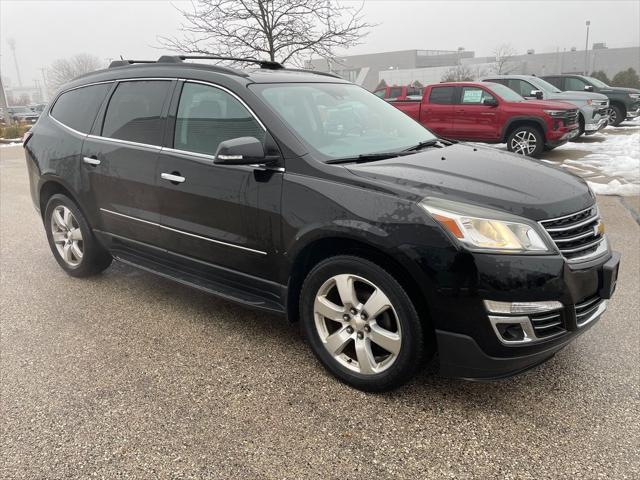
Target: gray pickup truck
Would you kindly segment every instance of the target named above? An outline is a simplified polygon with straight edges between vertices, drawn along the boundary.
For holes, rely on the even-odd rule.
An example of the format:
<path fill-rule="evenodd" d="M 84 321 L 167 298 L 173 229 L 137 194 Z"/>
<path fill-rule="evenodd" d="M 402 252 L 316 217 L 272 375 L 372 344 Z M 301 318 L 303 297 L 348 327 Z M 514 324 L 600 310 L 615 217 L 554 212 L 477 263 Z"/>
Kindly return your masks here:
<path fill-rule="evenodd" d="M 579 108 L 579 135 L 589 135 L 597 132 L 607 126 L 609 118 L 609 99 L 604 95 L 600 93 L 568 91 L 564 92 L 548 82 L 538 77 L 527 75 L 501 75 L 484 79 L 482 81 L 500 83 L 510 88 L 523 97 L 529 99 L 538 99 L 564 101 L 573 104 Z"/>

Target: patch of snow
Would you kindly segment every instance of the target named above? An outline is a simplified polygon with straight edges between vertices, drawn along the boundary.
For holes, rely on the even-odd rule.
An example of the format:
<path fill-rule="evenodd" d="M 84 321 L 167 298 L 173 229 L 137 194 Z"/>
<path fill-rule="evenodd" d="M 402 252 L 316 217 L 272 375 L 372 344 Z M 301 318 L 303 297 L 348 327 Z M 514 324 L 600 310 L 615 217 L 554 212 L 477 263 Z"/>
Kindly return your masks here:
<path fill-rule="evenodd" d="M 607 184 L 592 182 L 587 182 L 595 194 L 600 195 L 636 196 L 640 194 L 640 184 L 624 184 L 615 179 Z"/>
<path fill-rule="evenodd" d="M 13 143 L 3 144 L 5 143 L 0 143 L 0 148 L 7 147 L 9 147 L 21 145 L 21 143 L 19 142 L 11 142 Z"/>

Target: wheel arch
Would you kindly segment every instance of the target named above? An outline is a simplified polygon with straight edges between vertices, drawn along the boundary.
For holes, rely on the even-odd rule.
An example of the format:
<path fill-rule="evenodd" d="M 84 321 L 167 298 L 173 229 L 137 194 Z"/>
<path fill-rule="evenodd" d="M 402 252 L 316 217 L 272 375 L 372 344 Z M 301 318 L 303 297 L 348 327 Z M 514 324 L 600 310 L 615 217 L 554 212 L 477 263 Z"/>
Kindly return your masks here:
<path fill-rule="evenodd" d="M 45 210 L 48 202 L 51 197 L 56 194 L 62 194 L 68 197 L 72 200 L 88 221 L 88 218 L 82 207 L 68 185 L 65 185 L 64 181 L 63 181 L 57 177 L 43 177 L 39 187 L 39 195 L 38 202 L 41 217 L 44 221 Z"/>
<path fill-rule="evenodd" d="M 521 126 L 532 126 L 539 129 L 542 133 L 544 137 L 546 137 L 547 127 L 543 120 L 535 117 L 514 117 L 509 120 L 505 126 L 503 131 L 502 140 L 504 142 L 508 139 L 509 135 L 513 132 L 513 130 Z"/>
<path fill-rule="evenodd" d="M 351 255 L 363 258 L 373 262 L 380 266 L 393 276 L 404 289 L 413 303 L 425 327 L 425 332 L 430 334 L 434 332 L 427 301 L 418 282 L 407 265 L 379 247 L 360 239 L 337 235 L 315 239 L 301 249 L 293 261 L 288 283 L 287 305 L 286 305 L 288 317 L 291 322 L 297 322 L 299 318 L 299 303 L 302 284 L 313 267 L 326 258 L 339 255 Z"/>

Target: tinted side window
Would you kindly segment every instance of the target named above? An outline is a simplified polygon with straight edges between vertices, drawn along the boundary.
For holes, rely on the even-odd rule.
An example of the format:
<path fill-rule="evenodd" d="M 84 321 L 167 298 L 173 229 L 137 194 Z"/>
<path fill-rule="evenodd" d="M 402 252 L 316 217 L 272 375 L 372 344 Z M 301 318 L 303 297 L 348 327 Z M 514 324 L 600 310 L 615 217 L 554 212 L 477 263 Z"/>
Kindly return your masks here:
<path fill-rule="evenodd" d="M 422 96 L 423 88 L 420 87 L 410 86 L 408 87 L 407 88 L 407 99 L 414 100 L 421 100 Z"/>
<path fill-rule="evenodd" d="M 585 86 L 588 85 L 584 81 L 578 78 L 569 77 L 565 79 L 565 89 L 571 91 L 583 91 Z"/>
<path fill-rule="evenodd" d="M 402 87 L 391 87 L 389 92 L 389 96 L 388 100 L 394 100 L 401 96 L 402 94 Z"/>
<path fill-rule="evenodd" d="M 524 97 L 532 97 L 531 92 L 537 89 L 528 82 L 520 79 L 509 79 L 507 86 L 513 90 L 517 93 Z"/>
<path fill-rule="evenodd" d="M 223 141 L 241 137 L 254 137 L 264 142 L 265 131 L 244 106 L 233 96 L 221 89 L 201 84 L 185 83 L 182 91 L 177 114 L 174 141 L 174 148 L 187 151 L 212 155 L 216 153 L 219 144 Z"/>
<path fill-rule="evenodd" d="M 453 102 L 455 87 L 432 87 L 429 98 L 429 102 L 435 104 L 452 104 Z"/>
<path fill-rule="evenodd" d="M 100 106 L 112 85 L 110 84 L 100 84 L 80 88 L 63 93 L 56 102 L 51 111 L 51 116 L 67 126 L 83 133 L 89 133 Z"/>
<path fill-rule="evenodd" d="M 153 145 L 161 145 L 163 129 L 163 121 L 160 116 L 171 84 L 171 81 L 127 81 L 119 84 L 111 98 L 105 116 L 101 136 Z"/>
<path fill-rule="evenodd" d="M 562 89 L 562 78 L 560 77 L 544 77 L 544 81 L 545 80 L 550 83 L 556 87 L 560 89 Z"/>

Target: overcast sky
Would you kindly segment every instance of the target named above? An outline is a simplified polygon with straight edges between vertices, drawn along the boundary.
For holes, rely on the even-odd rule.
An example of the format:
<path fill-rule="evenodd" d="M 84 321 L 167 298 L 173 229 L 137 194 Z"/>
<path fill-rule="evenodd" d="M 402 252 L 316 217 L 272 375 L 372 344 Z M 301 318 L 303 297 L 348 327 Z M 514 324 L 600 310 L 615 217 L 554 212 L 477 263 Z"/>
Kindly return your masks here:
<path fill-rule="evenodd" d="M 441 49 L 454 50 L 460 47 L 475 51 L 477 56 L 490 55 L 495 45 L 509 42 L 520 54 L 533 47 L 538 53 L 575 46 L 583 50 L 585 41 L 585 20 L 591 20 L 590 42 L 606 42 L 609 47 L 640 46 L 640 0 L 519 0 L 453 0 L 443 1 L 421 0 L 365 0 L 363 13 L 368 22 L 378 24 L 364 40 L 363 44 L 338 54 L 363 53 L 408 49 Z M 0 0 L 0 64 L 2 75 L 16 84 L 16 71 L 7 40 L 14 38 L 23 84 L 32 84 L 35 78 L 41 79 L 41 70 L 57 58 L 68 57 L 78 53 L 92 53 L 105 61 L 122 55 L 126 58 L 156 58 L 162 53 L 158 48 L 157 35 L 176 35 L 182 18 L 170 2 L 159 0 L 64 1 Z M 186 6 L 179 0 L 172 4 Z M 356 5 L 360 2 L 347 2 Z"/>

